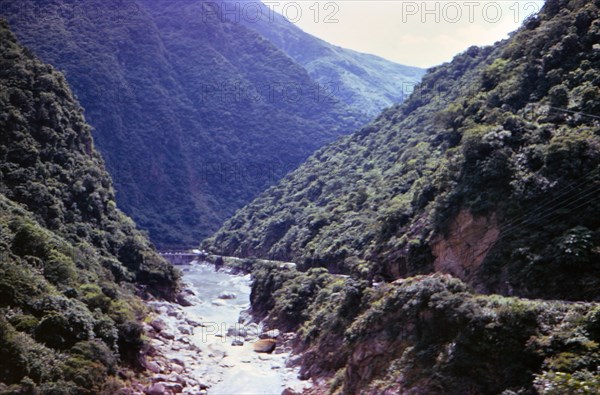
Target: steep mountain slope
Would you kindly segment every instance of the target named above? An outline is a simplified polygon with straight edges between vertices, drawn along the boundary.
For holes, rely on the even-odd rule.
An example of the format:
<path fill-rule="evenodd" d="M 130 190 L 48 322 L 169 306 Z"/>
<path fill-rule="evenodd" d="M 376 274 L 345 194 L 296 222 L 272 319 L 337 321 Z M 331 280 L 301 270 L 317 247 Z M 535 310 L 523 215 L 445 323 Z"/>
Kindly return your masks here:
<path fill-rule="evenodd" d="M 318 379 L 312 394 L 595 394 L 600 392 L 600 293 L 600 219 L 599 215 L 600 167 L 600 1 L 548 0 L 542 12 L 506 41 L 489 48 L 472 48 L 449 63 L 430 71 L 415 94 L 402 105 L 384 112 L 374 123 L 355 134 L 317 152 L 307 162 L 238 213 L 205 245 L 220 253 L 298 261 L 303 272 L 250 259 L 243 264 L 253 272 L 252 307 L 267 326 L 300 333 L 296 346 L 303 376 Z M 550 299 L 546 301 L 484 294 L 480 291 Z M 595 301 L 573 303 L 554 299 Z"/>
<path fill-rule="evenodd" d="M 99 155 L 95 150 L 90 130 L 81 113 L 81 108 L 70 91 L 63 76 L 50 66 L 40 62 L 18 44 L 4 21 L 0 23 L 0 393 L 81 394 L 116 393 L 121 385 L 115 376 L 119 366 L 139 366 L 142 346 L 140 319 L 146 314 L 137 294 L 149 293 L 168 298 L 173 297 L 177 283 L 177 274 L 155 251 L 129 218 L 117 209 L 111 180 Z"/>
<path fill-rule="evenodd" d="M 373 55 L 361 53 L 330 44 L 303 31 L 276 12 L 268 8 L 263 3 L 255 2 L 253 8 L 260 8 L 260 18 L 250 11 L 237 13 L 237 18 L 246 26 L 257 31 L 301 65 L 305 67 L 310 75 L 322 86 L 325 91 L 358 111 L 362 111 L 373 118 L 385 108 L 403 101 L 420 81 L 425 72 L 424 69 L 397 64 Z M 236 13 L 226 13 L 237 8 L 244 10 L 242 3 L 228 2 L 219 2 L 223 15 L 233 19 Z M 326 14 L 331 14 L 332 9 L 328 9 L 329 12 L 323 12 L 322 18 L 327 18 Z"/>
<path fill-rule="evenodd" d="M 598 167 L 600 163 L 599 91 L 600 65 L 598 2 L 549 0 L 540 15 L 527 21 L 522 29 L 494 47 L 469 49 L 451 62 L 431 70 L 408 101 L 384 112 L 377 120 L 360 131 L 315 153 L 307 162 L 230 219 L 216 235 L 204 244 L 219 254 L 297 261 L 304 268 L 319 266 L 372 279 L 381 277 L 389 279 L 436 271 L 454 274 L 480 291 L 532 297 L 589 300 L 600 299 L 600 212 Z"/>
<path fill-rule="evenodd" d="M 316 83 L 305 70 L 257 33 L 241 25 L 202 17 L 215 3 L 200 1 L 72 0 L 20 1 L 1 0 L 0 7 L 22 41 L 44 60 L 63 70 L 86 111 L 87 119 L 94 128 L 95 139 L 114 177 L 120 205 L 162 247 L 191 246 L 214 229 L 228 216 L 305 159 L 311 153 L 340 134 L 351 132 L 360 122 L 347 108 L 316 91 Z"/>

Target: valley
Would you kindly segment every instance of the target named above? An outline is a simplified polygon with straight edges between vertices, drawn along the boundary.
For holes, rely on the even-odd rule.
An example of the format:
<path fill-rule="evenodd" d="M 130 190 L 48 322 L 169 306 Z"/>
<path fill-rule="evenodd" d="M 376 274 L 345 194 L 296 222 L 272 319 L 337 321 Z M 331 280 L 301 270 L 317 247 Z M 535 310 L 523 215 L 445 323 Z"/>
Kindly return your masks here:
<path fill-rule="evenodd" d="M 560 395 L 600 393 L 600 0 L 548 0 L 515 31 L 491 45 L 467 47 L 450 61 L 424 70 L 337 46 L 308 33 L 278 13 L 267 20 L 248 21 L 221 9 L 239 10 L 238 2 L 195 0 L 0 0 L 0 395 L 384 395 L 444 394 Z M 379 13 L 380 23 L 360 25 L 367 39 L 390 18 Z M 412 39 L 412 32 L 405 31 L 371 47 Z M 341 21 L 330 29 L 350 35 L 358 28 Z M 438 49 L 452 41 L 441 33 L 429 45 Z M 261 13 L 269 12 L 267 3 L 254 4 Z M 381 4 L 361 11 L 373 16 Z"/>
<path fill-rule="evenodd" d="M 216 230 L 224 220 L 305 160 L 312 152 L 340 136 L 353 132 L 392 101 L 376 90 L 385 83 L 384 75 L 393 77 L 396 85 L 417 83 L 424 71 L 379 60 L 380 65 L 389 65 L 390 71 L 375 67 L 360 74 L 377 78 L 371 96 L 378 99 L 366 114 L 363 105 L 352 107 L 332 93 L 341 88 L 341 81 L 328 75 L 312 74 L 253 27 L 219 18 L 219 2 L 151 0 L 85 0 L 21 1 L 1 0 L 0 10 L 21 42 L 45 61 L 63 71 L 85 110 L 86 119 L 94 128 L 94 139 L 114 180 L 118 203 L 161 249 L 178 249 L 193 246 Z M 305 42 L 326 45 L 302 32 Z M 358 99 L 366 96 L 357 90 L 345 93 Z M 333 64 L 339 60 L 322 57 L 321 62 Z M 359 78 L 352 73 L 345 72 L 346 77 Z"/>

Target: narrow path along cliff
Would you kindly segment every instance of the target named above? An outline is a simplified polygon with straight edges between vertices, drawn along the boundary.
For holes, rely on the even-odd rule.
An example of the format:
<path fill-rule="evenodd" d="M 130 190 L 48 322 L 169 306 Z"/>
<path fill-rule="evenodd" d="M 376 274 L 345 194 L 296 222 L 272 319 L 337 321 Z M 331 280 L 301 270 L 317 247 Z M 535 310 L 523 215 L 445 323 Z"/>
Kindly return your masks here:
<path fill-rule="evenodd" d="M 173 393 L 222 395 L 227 394 L 281 394 L 284 390 L 288 394 L 299 393 L 311 384 L 298 380 L 298 370 L 289 366 L 291 348 L 287 345 L 294 335 L 268 331 L 259 324 L 253 322 L 249 313 L 250 275 L 233 274 L 225 269 L 217 271 L 212 264 L 195 262 L 178 267 L 184 272 L 183 281 L 186 287 L 182 293 L 178 304 L 159 301 L 148 302 L 156 312 L 155 318 L 145 325 L 145 331 L 150 338 L 152 349 L 148 356 L 147 368 L 153 372 L 152 383 L 142 388 L 145 394 L 169 394 Z"/>

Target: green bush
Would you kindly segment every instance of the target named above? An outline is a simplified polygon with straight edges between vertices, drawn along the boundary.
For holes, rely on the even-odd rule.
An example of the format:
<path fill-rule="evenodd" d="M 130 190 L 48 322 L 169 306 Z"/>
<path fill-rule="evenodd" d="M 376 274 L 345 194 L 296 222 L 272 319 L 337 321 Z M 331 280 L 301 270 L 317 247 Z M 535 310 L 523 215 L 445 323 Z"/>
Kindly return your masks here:
<path fill-rule="evenodd" d="M 94 284 L 84 284 L 79 287 L 80 300 L 87 305 L 88 309 L 91 311 L 98 309 L 105 313 L 109 310 L 111 303 L 111 299 L 104 294 L 102 290 L 98 285 Z"/>
<path fill-rule="evenodd" d="M 21 332 L 32 333 L 39 323 L 39 320 L 35 317 L 31 315 L 24 314 L 19 314 L 10 318 L 10 322 L 16 330 Z"/>
<path fill-rule="evenodd" d="M 43 269 L 44 277 L 51 283 L 62 288 L 73 285 L 76 279 L 76 270 L 75 265 L 72 259 L 56 250 L 52 249 L 49 253 L 43 265 Z"/>
<path fill-rule="evenodd" d="M 578 394 L 591 395 L 600 393 L 600 376 L 598 373 L 586 371 L 577 372 L 573 374 L 548 371 L 536 376 L 534 384 L 538 393 L 542 395 L 574 395 Z"/>

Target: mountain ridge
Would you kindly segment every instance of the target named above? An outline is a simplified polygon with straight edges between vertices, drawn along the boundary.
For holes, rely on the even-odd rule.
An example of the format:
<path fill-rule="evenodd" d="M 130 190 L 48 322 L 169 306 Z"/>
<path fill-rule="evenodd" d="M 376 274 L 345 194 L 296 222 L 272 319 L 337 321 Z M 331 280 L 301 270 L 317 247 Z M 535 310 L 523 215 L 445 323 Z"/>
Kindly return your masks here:
<path fill-rule="evenodd" d="M 242 24 L 257 31 L 272 42 L 285 53 L 307 69 L 309 73 L 324 89 L 344 103 L 373 117 L 383 109 L 405 100 L 418 83 L 425 72 L 422 68 L 403 65 L 390 61 L 376 55 L 363 53 L 331 44 L 302 30 L 280 14 L 261 3 L 255 5 L 260 11 L 260 18 L 239 18 Z M 226 7 L 227 2 L 222 2 L 220 7 Z"/>
<path fill-rule="evenodd" d="M 114 178 L 120 205 L 162 248 L 181 248 L 196 244 L 237 208 L 298 164 L 318 147 L 355 128 L 367 119 L 362 115 L 346 111 L 346 107 L 325 96 L 315 96 L 312 91 L 316 84 L 304 69 L 253 30 L 225 21 L 202 20 L 199 16 L 212 2 L 185 2 L 121 0 L 76 2 L 69 0 L 51 0 L 41 4 L 31 1 L 27 3 L 1 2 L 2 12 L 11 23 L 18 37 L 43 59 L 63 70 L 85 108 L 99 147 Z"/>

